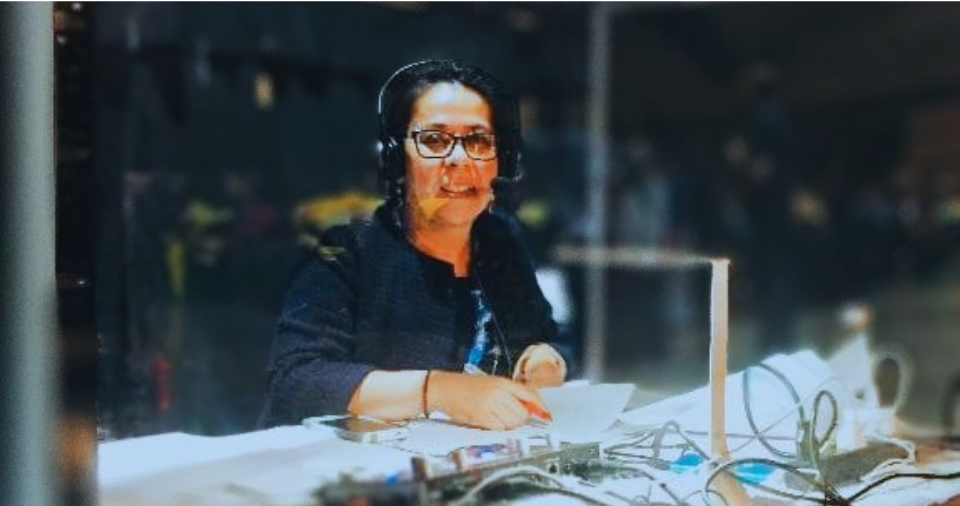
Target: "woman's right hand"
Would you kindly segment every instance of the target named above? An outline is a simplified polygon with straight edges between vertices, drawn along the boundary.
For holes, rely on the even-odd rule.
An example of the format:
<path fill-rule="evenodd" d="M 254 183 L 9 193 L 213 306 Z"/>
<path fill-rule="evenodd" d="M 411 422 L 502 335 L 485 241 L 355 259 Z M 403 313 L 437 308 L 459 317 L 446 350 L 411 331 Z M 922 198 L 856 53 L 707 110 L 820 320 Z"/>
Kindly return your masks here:
<path fill-rule="evenodd" d="M 455 422 L 466 425 L 488 429 L 504 430 L 518 427 L 525 423 L 531 411 L 549 413 L 538 394 L 532 389 L 503 377 L 480 375 L 471 375 L 442 371 L 433 371 L 429 377 L 427 400 L 429 411 L 442 411 Z"/>

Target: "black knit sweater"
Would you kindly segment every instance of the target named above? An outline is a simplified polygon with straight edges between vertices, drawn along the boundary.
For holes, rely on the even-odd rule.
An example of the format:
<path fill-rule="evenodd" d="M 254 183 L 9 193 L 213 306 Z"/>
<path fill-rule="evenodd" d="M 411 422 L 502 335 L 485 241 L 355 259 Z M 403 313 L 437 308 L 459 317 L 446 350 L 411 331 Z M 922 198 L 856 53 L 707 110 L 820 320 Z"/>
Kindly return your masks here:
<path fill-rule="evenodd" d="M 550 309 L 536 282 L 531 258 L 521 238 L 516 220 L 506 214 L 485 212 L 476 221 L 472 231 L 470 277 L 456 278 L 451 265 L 419 252 L 408 241 L 395 211 L 381 206 L 370 222 L 332 228 L 324 234 L 315 256 L 300 269 L 285 299 L 270 359 L 268 399 L 259 423 L 264 427 L 299 423 L 304 417 L 344 413 L 351 396 L 366 375 L 373 370 L 434 369 L 461 371 L 473 331 L 475 311 L 468 292 L 479 287 L 494 313 L 495 341 L 506 345 L 512 362 L 531 343 L 553 341 L 557 333 Z"/>

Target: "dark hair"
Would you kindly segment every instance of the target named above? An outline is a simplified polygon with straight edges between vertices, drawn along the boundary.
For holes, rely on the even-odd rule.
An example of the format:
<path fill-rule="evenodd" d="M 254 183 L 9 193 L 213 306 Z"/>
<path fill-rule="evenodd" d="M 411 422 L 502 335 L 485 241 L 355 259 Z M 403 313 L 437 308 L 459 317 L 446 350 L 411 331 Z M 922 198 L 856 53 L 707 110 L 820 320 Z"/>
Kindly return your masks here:
<path fill-rule="evenodd" d="M 520 155 L 519 117 L 515 99 L 505 86 L 484 70 L 468 64 L 445 60 L 427 60 L 402 67 L 389 78 L 380 90 L 378 102 L 380 165 L 379 179 L 381 191 L 388 200 L 399 204 L 403 199 L 403 180 L 406 170 L 406 162 L 401 141 L 410 122 L 414 102 L 430 87 L 440 82 L 455 82 L 470 88 L 480 94 L 488 103 L 492 111 L 493 126 L 497 140 L 498 162 L 498 185 L 515 181 L 520 177 L 519 159 Z"/>

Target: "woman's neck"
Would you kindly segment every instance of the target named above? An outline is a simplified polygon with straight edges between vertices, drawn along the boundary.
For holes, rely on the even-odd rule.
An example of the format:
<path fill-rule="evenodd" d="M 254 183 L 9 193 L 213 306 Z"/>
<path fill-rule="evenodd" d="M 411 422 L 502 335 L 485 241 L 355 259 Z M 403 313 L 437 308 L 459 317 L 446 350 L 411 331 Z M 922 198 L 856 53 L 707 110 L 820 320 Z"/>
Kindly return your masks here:
<path fill-rule="evenodd" d="M 430 256 L 451 264 L 457 277 L 466 277 L 469 273 L 470 249 L 470 227 L 446 227 L 441 229 L 414 226 L 409 233 L 409 240 L 418 250 Z"/>

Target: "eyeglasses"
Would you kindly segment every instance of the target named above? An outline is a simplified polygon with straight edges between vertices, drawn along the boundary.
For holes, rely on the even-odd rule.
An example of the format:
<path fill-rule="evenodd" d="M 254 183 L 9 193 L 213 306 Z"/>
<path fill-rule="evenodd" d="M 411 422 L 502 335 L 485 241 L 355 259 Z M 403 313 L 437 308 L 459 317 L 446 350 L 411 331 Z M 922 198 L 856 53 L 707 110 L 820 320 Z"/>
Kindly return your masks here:
<path fill-rule="evenodd" d="M 453 152 L 457 141 L 461 142 L 468 157 L 480 161 L 492 160 L 497 156 L 496 143 L 496 135 L 489 133 L 473 133 L 461 136 L 450 134 L 442 131 L 430 130 L 414 131 L 408 136 L 415 141 L 418 154 L 423 158 L 431 159 L 438 158 L 445 158 Z"/>

